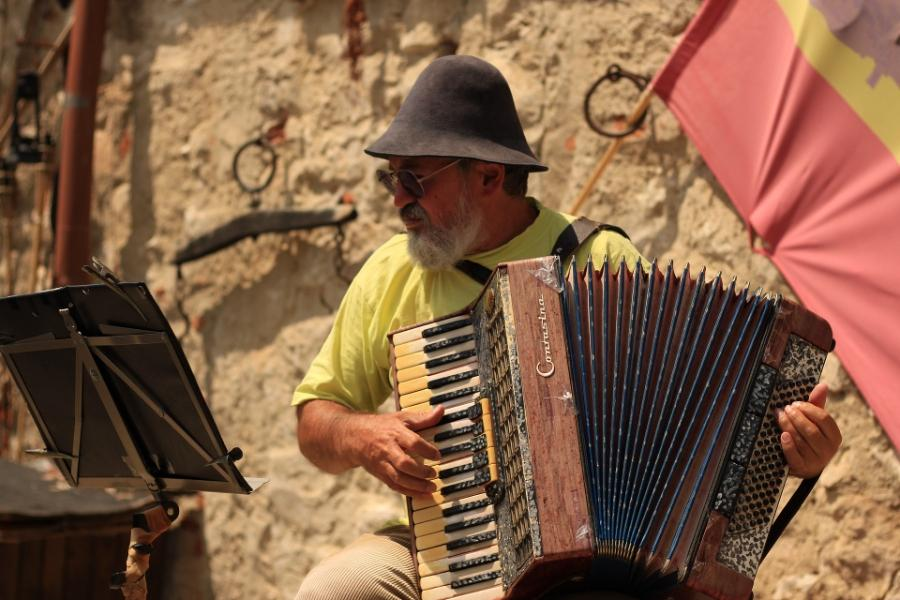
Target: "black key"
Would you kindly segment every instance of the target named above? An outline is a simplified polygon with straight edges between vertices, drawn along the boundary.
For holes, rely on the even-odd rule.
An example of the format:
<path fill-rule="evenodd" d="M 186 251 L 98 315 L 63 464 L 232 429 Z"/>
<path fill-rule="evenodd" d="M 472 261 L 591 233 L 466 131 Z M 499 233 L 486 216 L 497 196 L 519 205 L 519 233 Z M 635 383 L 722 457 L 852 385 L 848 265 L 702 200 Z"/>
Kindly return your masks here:
<path fill-rule="evenodd" d="M 425 369 L 430 369 L 475 356 L 477 352 L 473 349 L 466 351 L 453 353 L 442 357 L 429 360 L 424 363 Z"/>
<path fill-rule="evenodd" d="M 482 498 L 484 499 L 477 500 L 446 508 L 442 510 L 442 516 L 447 517 L 452 516 L 491 505 L 491 501 L 487 498 Z"/>
<path fill-rule="evenodd" d="M 480 386 L 470 386 L 468 387 L 462 388 L 453 391 L 435 395 L 428 401 L 432 405 L 439 404 L 450 400 L 468 395 L 480 391 Z M 457 418 L 463 418 L 462 416 Z"/>
<path fill-rule="evenodd" d="M 495 553 L 485 556 L 451 563 L 450 563 L 447 569 L 451 572 L 459 571 L 473 567 L 487 564 L 499 560 L 499 553 Z"/>
<path fill-rule="evenodd" d="M 458 382 L 473 378 L 479 375 L 477 369 L 472 370 L 466 371 L 452 375 L 432 380 L 428 382 L 427 387 L 429 389 L 435 389 Z"/>
<path fill-rule="evenodd" d="M 487 466 L 489 461 L 488 455 L 486 451 L 482 451 L 474 453 L 472 462 L 457 466 L 443 469 L 438 471 L 438 477 L 442 479 L 472 471 Z"/>
<path fill-rule="evenodd" d="M 446 546 L 447 550 L 453 550 L 467 546 L 476 544 L 492 540 L 496 538 L 496 531 L 487 532 L 473 535 L 448 542 Z"/>
<path fill-rule="evenodd" d="M 476 473 L 473 479 L 457 483 L 444 486 L 441 488 L 440 492 L 445 496 L 461 491 L 484 485 L 490 481 L 491 477 L 489 469 L 485 469 Z"/>
<path fill-rule="evenodd" d="M 465 410 L 459 410 L 446 415 L 438 422 L 438 426 L 467 418 L 473 421 L 482 415 L 482 411 L 480 403 L 476 403 Z M 464 388 L 467 394 L 478 390 L 480 388 L 474 387 Z"/>
<path fill-rule="evenodd" d="M 449 533 L 492 522 L 495 520 L 494 514 L 485 516 L 469 519 L 447 525 L 444 529 L 445 533 Z"/>
<path fill-rule="evenodd" d="M 455 453 L 468 451 L 475 452 L 483 450 L 487 447 L 485 435 L 481 435 L 471 440 L 455 445 L 449 446 L 441 451 L 441 456 L 444 457 Z"/>
<path fill-rule="evenodd" d="M 459 320 L 427 328 L 422 331 L 422 337 L 425 338 L 431 337 L 447 332 L 462 328 L 471 324 L 471 319 L 465 318 Z"/>
<path fill-rule="evenodd" d="M 479 583 L 496 579 L 501 575 L 500 570 L 481 574 L 451 582 L 451 589 L 457 589 Z"/>
<path fill-rule="evenodd" d="M 457 437 L 470 434 L 473 435 L 479 435 L 484 433 L 483 423 L 479 422 L 474 424 L 443 431 L 435 434 L 434 439 L 435 442 L 445 441 Z"/>
<path fill-rule="evenodd" d="M 474 333 L 431 343 L 424 346 L 422 350 L 426 353 L 445 348 L 466 343 L 466 342 L 474 340 Z"/>
<path fill-rule="evenodd" d="M 482 416 L 482 408 L 480 402 L 467 409 L 467 412 L 469 419 L 474 420 L 481 416 Z"/>

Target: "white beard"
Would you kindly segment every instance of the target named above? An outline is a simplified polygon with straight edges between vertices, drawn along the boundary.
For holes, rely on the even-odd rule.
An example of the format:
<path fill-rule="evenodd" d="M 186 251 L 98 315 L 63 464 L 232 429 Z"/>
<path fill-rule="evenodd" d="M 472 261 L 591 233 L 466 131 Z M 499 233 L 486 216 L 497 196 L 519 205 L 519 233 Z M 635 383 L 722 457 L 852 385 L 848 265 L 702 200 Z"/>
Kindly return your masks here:
<path fill-rule="evenodd" d="M 422 220 L 425 225 L 421 231 L 408 233 L 408 252 L 413 261 L 430 270 L 442 270 L 450 268 L 464 257 L 475 244 L 481 229 L 481 215 L 475 208 L 467 190 L 463 190 L 458 201 L 456 210 L 445 227 L 437 228 L 431 222 L 427 214 L 418 203 L 412 203 L 401 209 L 408 217 Z"/>

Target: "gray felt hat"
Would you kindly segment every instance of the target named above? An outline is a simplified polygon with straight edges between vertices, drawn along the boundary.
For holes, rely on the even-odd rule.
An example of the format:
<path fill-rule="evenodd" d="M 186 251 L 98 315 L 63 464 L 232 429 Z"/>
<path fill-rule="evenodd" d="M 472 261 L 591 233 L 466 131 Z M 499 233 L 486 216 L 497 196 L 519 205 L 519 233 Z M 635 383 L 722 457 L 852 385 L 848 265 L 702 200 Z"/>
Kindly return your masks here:
<path fill-rule="evenodd" d="M 451 55 L 437 59 L 422 72 L 385 133 L 364 151 L 370 155 L 383 158 L 425 156 L 469 158 L 508 165 L 526 166 L 531 171 L 546 171 L 547 167 L 540 163 L 530 149 L 524 135 L 509 86 L 502 74 L 492 65 L 476 57 Z"/>

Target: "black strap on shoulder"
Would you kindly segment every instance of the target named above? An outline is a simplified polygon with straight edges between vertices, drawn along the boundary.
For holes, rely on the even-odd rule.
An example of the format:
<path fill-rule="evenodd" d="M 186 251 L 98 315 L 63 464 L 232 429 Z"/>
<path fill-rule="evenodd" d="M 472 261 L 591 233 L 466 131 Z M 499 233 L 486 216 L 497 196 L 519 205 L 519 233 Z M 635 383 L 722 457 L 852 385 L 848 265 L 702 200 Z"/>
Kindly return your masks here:
<path fill-rule="evenodd" d="M 486 284 L 492 272 L 490 269 L 478 263 L 469 260 L 463 259 L 453 266 L 471 278 L 482 285 Z"/>
<path fill-rule="evenodd" d="M 565 228 L 555 242 L 553 250 L 553 255 L 558 256 L 562 261 L 569 257 L 590 237 L 595 233 L 601 231 L 613 231 L 621 235 L 627 239 L 630 239 L 626 232 L 617 226 L 593 221 L 585 217 L 579 217 Z"/>
<path fill-rule="evenodd" d="M 818 474 L 815 477 L 803 480 L 782 510 L 774 521 L 764 546 L 760 561 L 764 559 L 772 547 L 779 538 L 789 523 L 795 515 L 812 490 L 819 478 Z"/>
<path fill-rule="evenodd" d="M 552 254 L 564 261 L 569 257 L 590 237 L 596 232 L 609 230 L 617 233 L 630 240 L 624 230 L 616 226 L 593 221 L 584 217 L 579 217 L 565 228 L 561 233 L 554 244 Z M 474 280 L 482 285 L 487 283 L 492 271 L 483 265 L 464 259 L 455 264 L 456 268 Z"/>

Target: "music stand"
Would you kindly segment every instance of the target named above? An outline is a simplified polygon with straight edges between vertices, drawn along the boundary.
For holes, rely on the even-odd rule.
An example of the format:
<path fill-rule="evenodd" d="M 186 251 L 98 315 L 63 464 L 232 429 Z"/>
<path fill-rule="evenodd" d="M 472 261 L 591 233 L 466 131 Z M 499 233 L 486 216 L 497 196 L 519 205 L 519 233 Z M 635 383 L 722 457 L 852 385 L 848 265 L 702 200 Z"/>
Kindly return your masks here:
<path fill-rule="evenodd" d="M 101 279 L 102 284 L 69 286 L 0 299 L 0 351 L 42 436 L 46 449 L 29 452 L 51 458 L 72 487 L 146 488 L 165 507 L 174 505 L 164 495 L 170 492 L 206 491 L 249 494 L 267 481 L 259 478 L 244 478 L 233 463 L 243 457 L 240 448 L 227 450 L 176 337 L 144 282 L 122 283 L 97 260 L 84 269 Z"/>

